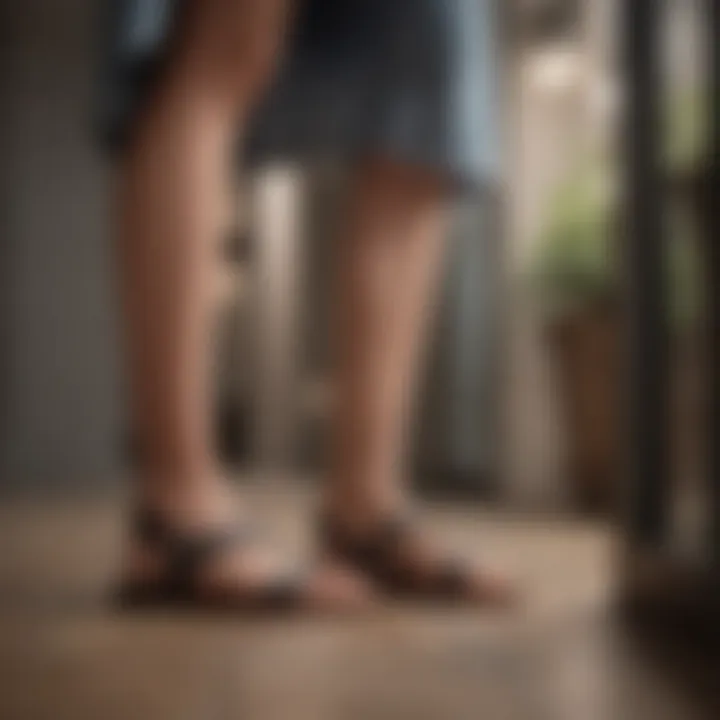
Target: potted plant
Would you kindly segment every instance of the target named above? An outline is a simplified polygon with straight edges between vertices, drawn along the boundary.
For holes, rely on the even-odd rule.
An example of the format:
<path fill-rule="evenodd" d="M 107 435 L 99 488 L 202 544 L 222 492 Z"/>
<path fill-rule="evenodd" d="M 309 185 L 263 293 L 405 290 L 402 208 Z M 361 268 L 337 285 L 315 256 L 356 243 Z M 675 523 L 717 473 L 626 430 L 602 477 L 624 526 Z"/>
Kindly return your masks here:
<path fill-rule="evenodd" d="M 599 168 L 591 167 L 572 174 L 558 190 L 553 199 L 530 270 L 531 288 L 542 312 L 544 333 L 547 340 L 567 438 L 567 470 L 573 501 L 585 510 L 605 509 L 613 500 L 613 478 L 616 453 L 615 421 L 617 406 L 614 399 L 618 381 L 618 279 L 610 241 L 613 203 L 606 178 Z"/>
<path fill-rule="evenodd" d="M 579 507 L 595 511 L 606 510 L 615 503 L 620 412 L 620 383 L 621 285 L 617 253 L 621 248 L 613 231 L 618 213 L 608 162 L 591 162 L 567 176 L 552 198 L 529 272 L 530 288 L 540 307 L 562 411 L 567 440 L 567 469 L 573 498 Z M 666 257 L 669 324 L 678 348 L 694 347 L 686 341 L 687 335 L 698 331 L 700 270 L 697 266 L 702 253 L 694 242 L 693 220 L 688 206 L 678 198 L 664 206 L 668 240 Z M 684 176 L 695 166 L 701 133 L 696 103 L 690 101 L 676 105 L 671 116 L 665 162 L 669 177 Z M 695 372 L 691 353 L 685 353 L 679 387 Z M 686 411 L 673 413 L 678 423 L 687 422 Z"/>

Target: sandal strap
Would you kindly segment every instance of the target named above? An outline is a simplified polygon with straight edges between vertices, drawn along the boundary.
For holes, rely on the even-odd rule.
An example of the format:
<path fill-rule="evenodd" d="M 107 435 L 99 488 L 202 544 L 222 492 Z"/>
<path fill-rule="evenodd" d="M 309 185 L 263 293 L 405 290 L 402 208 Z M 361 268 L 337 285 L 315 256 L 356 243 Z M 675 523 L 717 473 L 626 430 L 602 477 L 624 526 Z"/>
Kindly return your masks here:
<path fill-rule="evenodd" d="M 408 515 L 398 515 L 388 517 L 377 523 L 370 531 L 366 531 L 361 535 L 355 535 L 344 528 L 341 523 L 325 516 L 321 524 L 322 542 L 329 551 L 384 585 L 394 585 L 405 578 L 399 577 L 405 575 L 397 562 L 398 552 L 400 545 L 410 532 L 412 526 Z"/>
<path fill-rule="evenodd" d="M 386 518 L 360 537 L 351 534 L 335 521 L 326 517 L 322 522 L 321 530 L 325 547 L 385 587 L 394 591 L 411 591 L 439 597 L 460 597 L 467 591 L 469 578 L 467 570 L 461 562 L 453 558 L 441 561 L 427 582 L 422 582 L 414 568 L 406 566 L 398 556 L 400 545 L 413 531 L 415 524 L 408 513 Z"/>
<path fill-rule="evenodd" d="M 178 534 L 166 542 L 164 549 L 167 559 L 166 580 L 170 585 L 179 589 L 194 587 L 199 573 L 215 557 L 240 543 L 247 541 L 243 528 L 223 528 L 190 535 Z"/>
<path fill-rule="evenodd" d="M 386 518 L 376 524 L 371 530 L 360 535 L 352 534 L 339 523 L 330 518 L 324 518 L 321 524 L 321 538 L 324 546 L 359 565 L 367 564 L 375 564 L 382 559 L 395 555 L 400 544 L 410 531 L 410 523 L 406 517 L 398 515 Z"/>
<path fill-rule="evenodd" d="M 460 561 L 456 559 L 450 558 L 441 563 L 434 578 L 433 577 L 431 592 L 439 598 L 459 598 L 465 596 L 468 592 L 470 588 L 470 576 L 468 568 Z"/>
<path fill-rule="evenodd" d="M 239 544 L 248 544 L 255 539 L 256 533 L 250 525 L 243 524 L 231 525 L 194 531 L 180 530 L 166 522 L 158 513 L 148 509 L 142 509 L 136 513 L 134 520 L 134 531 L 138 539 L 142 542 L 160 549 L 164 555 L 166 564 L 164 579 L 168 586 L 180 592 L 185 591 L 194 587 L 198 574 L 214 557 Z"/>
<path fill-rule="evenodd" d="M 295 574 L 274 580 L 266 586 L 255 591 L 253 601 L 256 606 L 272 611 L 294 609 L 302 604 L 303 596 L 303 588 L 306 582 L 305 575 Z"/>

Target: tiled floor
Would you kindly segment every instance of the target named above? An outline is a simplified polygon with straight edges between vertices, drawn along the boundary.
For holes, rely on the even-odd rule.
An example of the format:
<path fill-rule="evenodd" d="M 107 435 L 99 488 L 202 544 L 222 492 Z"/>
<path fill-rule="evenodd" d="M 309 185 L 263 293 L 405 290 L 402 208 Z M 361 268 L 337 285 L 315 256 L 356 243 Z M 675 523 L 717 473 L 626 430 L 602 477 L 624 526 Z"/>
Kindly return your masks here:
<path fill-rule="evenodd" d="M 262 621 L 117 615 L 104 603 L 103 592 L 111 580 L 121 526 L 121 507 L 111 502 L 13 504 L 0 511 L 0 716 L 4 720 L 499 720 L 689 720 L 702 716 L 663 679 L 657 677 L 613 624 L 608 609 L 611 545 L 608 532 L 572 522 L 508 519 L 464 509 L 433 508 L 429 519 L 454 544 L 486 555 L 523 577 L 528 593 L 527 609 L 512 619 L 498 619 L 482 613 L 444 613 L 416 608 L 389 608 L 369 618 L 346 620 Z M 302 547 L 301 510 L 307 510 L 308 497 L 285 491 L 254 491 L 253 504 L 285 540 Z"/>

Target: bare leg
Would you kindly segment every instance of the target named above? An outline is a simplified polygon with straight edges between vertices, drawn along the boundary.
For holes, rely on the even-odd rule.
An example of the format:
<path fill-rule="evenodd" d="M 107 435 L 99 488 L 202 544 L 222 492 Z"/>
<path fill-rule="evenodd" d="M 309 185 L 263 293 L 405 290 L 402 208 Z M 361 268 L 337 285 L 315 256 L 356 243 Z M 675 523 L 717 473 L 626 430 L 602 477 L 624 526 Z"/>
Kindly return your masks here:
<path fill-rule="evenodd" d="M 286 0 L 203 0 L 192 5 L 177 55 L 139 123 L 127 153 L 120 180 L 120 242 L 124 304 L 128 341 L 133 419 L 141 441 L 144 466 L 140 493 L 157 495 L 161 501 L 186 502 L 195 514 L 217 476 L 210 424 L 209 362 L 213 280 L 216 267 L 216 240 L 219 234 L 233 142 L 267 75 L 281 37 Z"/>
<path fill-rule="evenodd" d="M 480 568 L 457 566 L 421 533 L 403 530 L 386 548 L 391 558 L 380 561 L 397 569 L 397 577 L 389 577 L 386 567 L 370 567 L 379 550 L 371 536 L 370 552 L 357 551 L 357 540 L 372 534 L 403 511 L 408 502 L 403 468 L 414 391 L 428 322 L 432 313 L 445 229 L 445 187 L 442 177 L 385 161 L 375 161 L 363 167 L 357 179 L 339 269 L 337 326 L 338 374 L 334 453 L 330 485 L 327 489 L 326 511 L 334 526 L 327 540 L 339 555 L 384 584 L 389 579 L 394 587 L 398 581 L 417 592 L 505 605 L 513 598 L 510 585 Z"/>
<path fill-rule="evenodd" d="M 444 230 L 444 184 L 441 177 L 377 160 L 365 166 L 357 176 L 338 268 L 337 361 L 337 399 L 332 477 L 328 490 L 330 507 L 353 522 L 391 512 L 404 503 L 403 458 L 412 398 L 425 332 L 433 308 L 435 279 L 441 262 Z"/>
<path fill-rule="evenodd" d="M 291 0 L 195 0 L 189 7 L 172 62 L 138 124 L 124 160 L 120 180 L 120 236 L 121 276 L 127 335 L 133 419 L 141 440 L 142 464 L 137 490 L 140 503 L 151 506 L 182 528 L 196 528 L 224 522 L 230 506 L 230 494 L 221 478 L 213 445 L 210 380 L 212 290 L 216 258 L 215 240 L 221 224 L 233 147 L 239 131 L 270 76 L 281 47 Z M 265 564 L 228 554 L 211 568 L 212 581 L 252 583 L 265 571 Z M 142 551 L 131 554 L 132 572 L 143 573 L 162 561 Z"/>

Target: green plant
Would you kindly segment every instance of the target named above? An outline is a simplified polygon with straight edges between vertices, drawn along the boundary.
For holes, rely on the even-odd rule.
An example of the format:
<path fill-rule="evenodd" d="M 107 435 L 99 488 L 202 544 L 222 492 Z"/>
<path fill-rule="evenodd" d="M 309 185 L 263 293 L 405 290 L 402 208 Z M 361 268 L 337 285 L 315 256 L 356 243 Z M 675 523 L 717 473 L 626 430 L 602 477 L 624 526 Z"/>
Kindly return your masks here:
<path fill-rule="evenodd" d="M 620 291 L 616 236 L 613 232 L 617 210 L 608 183 L 602 172 L 596 170 L 573 176 L 560 187 L 555 197 L 530 268 L 530 281 L 533 293 L 547 318 L 554 320 L 613 307 L 618 303 Z M 669 318 L 677 329 L 689 326 L 697 317 L 700 304 L 699 259 L 690 219 L 685 208 L 669 205 L 665 208 L 668 240 L 665 258 Z"/>
<path fill-rule="evenodd" d="M 553 316 L 575 313 L 612 302 L 616 293 L 617 286 L 609 239 L 610 235 L 612 202 L 604 173 L 597 167 L 570 176 L 558 189 L 553 197 L 539 241 L 538 250 L 532 260 L 530 271 L 531 285 L 545 312 Z"/>
<path fill-rule="evenodd" d="M 617 254 L 619 244 L 614 230 L 618 209 L 613 190 L 613 177 L 609 162 L 605 159 L 593 161 L 569 174 L 552 196 L 529 271 L 532 290 L 544 312 L 551 320 L 614 305 L 618 301 L 619 285 Z M 670 201 L 657 211 L 664 214 L 668 238 L 666 259 L 669 315 L 676 327 L 686 326 L 698 317 L 700 276 L 698 249 L 693 236 L 693 222 L 686 208 Z M 704 136 L 702 107 L 692 94 L 671 106 L 668 118 L 665 148 L 665 166 L 670 174 L 685 174 L 701 162 Z"/>

